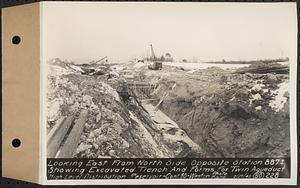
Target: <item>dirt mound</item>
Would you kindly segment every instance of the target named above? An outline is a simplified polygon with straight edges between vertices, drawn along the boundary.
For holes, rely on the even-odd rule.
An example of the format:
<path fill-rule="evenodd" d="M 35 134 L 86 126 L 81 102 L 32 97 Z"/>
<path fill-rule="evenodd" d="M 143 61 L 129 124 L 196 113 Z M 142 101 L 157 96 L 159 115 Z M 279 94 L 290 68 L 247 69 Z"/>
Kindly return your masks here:
<path fill-rule="evenodd" d="M 235 71 L 238 73 L 254 73 L 258 74 L 271 73 L 285 74 L 289 73 L 289 66 L 285 65 L 282 65 L 278 63 L 274 62 L 270 63 L 259 62 L 255 63 L 250 65 L 251 66 L 240 68 L 237 70 Z"/>

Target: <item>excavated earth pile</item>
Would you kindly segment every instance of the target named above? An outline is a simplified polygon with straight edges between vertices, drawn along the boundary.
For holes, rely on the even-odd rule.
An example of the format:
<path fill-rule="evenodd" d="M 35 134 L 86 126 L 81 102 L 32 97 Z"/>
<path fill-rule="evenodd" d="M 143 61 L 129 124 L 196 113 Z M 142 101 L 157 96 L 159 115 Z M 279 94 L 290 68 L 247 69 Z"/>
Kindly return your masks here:
<path fill-rule="evenodd" d="M 56 59 L 48 63 L 49 69 L 47 87 L 47 127 L 48 131 L 52 129 L 53 125 L 62 117 L 73 115 L 77 117 L 82 109 L 88 109 L 88 117 L 80 137 L 80 142 L 78 146 L 74 157 L 83 158 L 132 158 L 136 157 L 153 158 L 166 157 L 170 158 L 178 156 L 186 147 L 185 143 L 180 142 L 181 138 L 179 135 L 178 140 L 171 140 L 166 137 L 167 132 L 163 134 L 155 125 L 156 124 L 139 103 L 139 102 L 132 98 L 128 101 L 124 101 L 115 88 L 108 84 L 107 80 L 111 78 L 111 82 L 117 82 L 118 78 L 112 78 L 108 75 L 110 70 L 107 71 L 107 75 L 83 75 L 79 66 L 66 64 L 58 59 Z"/>
<path fill-rule="evenodd" d="M 161 98 L 169 90 L 169 94 L 159 107 L 159 108 L 178 124 L 200 147 L 204 149 L 204 157 L 282 157 L 290 155 L 289 138 L 289 87 L 287 74 L 236 74 L 232 72 L 213 68 L 194 71 L 163 71 L 159 72 L 151 71 L 143 72 L 143 77 L 148 81 L 158 85 L 157 89 L 152 92 L 152 98 Z M 172 89 L 171 88 L 176 82 L 176 87 Z"/>

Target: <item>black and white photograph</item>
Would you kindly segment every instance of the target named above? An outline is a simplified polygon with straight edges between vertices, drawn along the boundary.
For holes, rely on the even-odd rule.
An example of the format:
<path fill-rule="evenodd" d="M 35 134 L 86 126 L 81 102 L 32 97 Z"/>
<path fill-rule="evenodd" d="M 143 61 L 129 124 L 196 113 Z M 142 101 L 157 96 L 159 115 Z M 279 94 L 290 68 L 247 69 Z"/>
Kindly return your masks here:
<path fill-rule="evenodd" d="M 267 164 L 269 160 L 284 166 L 277 170 L 256 170 L 251 178 L 268 178 L 268 173 L 272 172 L 271 178 L 291 178 L 291 169 L 296 159 L 296 110 L 297 28 L 296 3 L 205 3 L 153 2 L 149 3 L 137 2 L 84 2 L 44 2 L 41 10 L 42 20 L 41 24 L 43 83 L 43 130 L 43 139 L 46 146 L 45 154 L 47 159 L 64 160 L 68 159 L 77 160 L 112 160 L 115 165 L 120 161 L 120 165 L 131 159 L 149 160 L 155 163 L 154 159 L 186 160 L 199 159 L 219 160 L 224 159 L 233 160 L 240 159 L 245 161 L 232 163 L 242 165 L 256 165 Z M 226 178 L 225 171 L 220 174 L 214 176 L 194 176 L 201 178 Z M 144 170 L 150 173 L 162 172 L 154 168 Z M 89 179 L 101 179 L 99 175 Z M 184 176 L 173 176 L 180 179 Z M 249 178 L 245 175 L 238 177 Z"/>

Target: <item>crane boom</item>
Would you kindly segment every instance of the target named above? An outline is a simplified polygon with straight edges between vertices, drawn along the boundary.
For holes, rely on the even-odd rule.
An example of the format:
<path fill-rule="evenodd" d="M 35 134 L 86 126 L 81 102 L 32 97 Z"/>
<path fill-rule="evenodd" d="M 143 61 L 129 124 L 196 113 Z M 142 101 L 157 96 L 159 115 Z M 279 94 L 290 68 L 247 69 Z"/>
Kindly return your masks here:
<path fill-rule="evenodd" d="M 107 58 L 107 56 L 104 57 L 99 60 L 95 61 L 94 60 L 88 63 L 90 65 L 94 65 L 98 63 Z"/>
<path fill-rule="evenodd" d="M 98 64 L 97 63 L 102 61 L 103 60 L 107 58 L 107 56 L 104 57 L 94 63 L 94 64 Z"/>
<path fill-rule="evenodd" d="M 156 57 L 151 43 L 150 45 L 151 51 L 151 55 L 153 60 L 156 60 Z"/>

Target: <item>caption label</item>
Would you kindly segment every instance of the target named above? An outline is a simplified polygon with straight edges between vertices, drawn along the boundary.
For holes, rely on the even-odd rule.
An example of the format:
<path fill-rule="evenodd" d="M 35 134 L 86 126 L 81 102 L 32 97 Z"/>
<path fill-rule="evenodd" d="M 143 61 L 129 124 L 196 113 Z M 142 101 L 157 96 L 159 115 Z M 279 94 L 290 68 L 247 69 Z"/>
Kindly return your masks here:
<path fill-rule="evenodd" d="M 222 159 L 193 159 L 187 158 L 189 159 L 47 159 L 47 176 L 48 180 L 67 179 L 165 179 L 183 179 L 214 178 L 290 178 L 290 158 L 262 158 Z"/>

